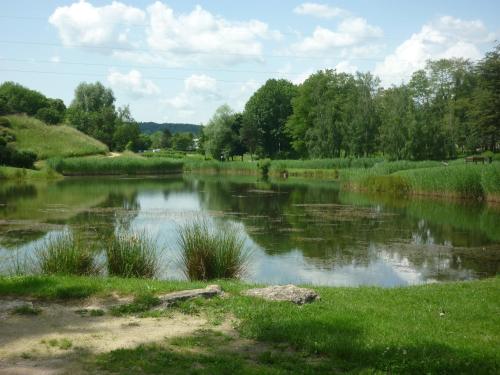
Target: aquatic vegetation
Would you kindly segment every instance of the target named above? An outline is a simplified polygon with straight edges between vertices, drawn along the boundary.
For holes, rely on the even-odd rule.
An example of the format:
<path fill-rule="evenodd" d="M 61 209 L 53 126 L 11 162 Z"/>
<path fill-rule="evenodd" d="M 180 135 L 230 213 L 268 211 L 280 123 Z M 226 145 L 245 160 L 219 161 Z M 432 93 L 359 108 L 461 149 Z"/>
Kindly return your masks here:
<path fill-rule="evenodd" d="M 97 274 L 99 270 L 93 251 L 79 238 L 75 237 L 72 233 L 66 232 L 49 237 L 41 246 L 35 250 L 35 258 L 36 268 L 40 273 L 48 275 L 56 274 L 59 275 L 90 275 Z"/>
<path fill-rule="evenodd" d="M 156 245 L 152 238 L 145 232 L 138 232 L 129 234 L 124 231 L 120 231 L 113 236 L 106 244 L 107 271 L 109 275 L 124 277 L 153 278 L 158 274 L 160 267 L 160 262 Z"/>
<path fill-rule="evenodd" d="M 103 157 L 83 157 L 62 159 L 58 158 L 48 160 L 49 165 L 58 172 L 64 175 L 145 175 L 149 174 L 154 175 L 181 173 L 183 165 L 182 161 L 162 158 L 146 158 L 133 155 L 131 156 Z"/>
<path fill-rule="evenodd" d="M 189 280 L 207 280 L 221 278 L 238 278 L 244 275 L 247 268 L 249 257 L 249 252 L 245 249 L 244 240 L 234 226 L 229 225 L 225 227 L 217 228 L 211 227 L 206 219 L 197 219 L 183 226 L 180 230 L 179 244 L 181 249 L 181 262 L 184 273 Z"/>

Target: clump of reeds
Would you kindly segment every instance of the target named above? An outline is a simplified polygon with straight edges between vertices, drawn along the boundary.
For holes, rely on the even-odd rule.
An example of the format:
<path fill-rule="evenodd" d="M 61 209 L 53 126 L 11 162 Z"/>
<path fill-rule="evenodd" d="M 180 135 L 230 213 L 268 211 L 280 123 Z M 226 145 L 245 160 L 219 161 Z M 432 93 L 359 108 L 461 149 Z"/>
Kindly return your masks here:
<path fill-rule="evenodd" d="M 43 274 L 76 275 L 92 275 L 98 273 L 99 269 L 92 249 L 85 245 L 83 241 L 69 232 L 65 232 L 50 237 L 40 246 L 35 249 L 35 262 L 39 271 Z"/>
<path fill-rule="evenodd" d="M 181 263 L 184 273 L 189 280 L 207 280 L 221 278 L 237 278 L 242 277 L 245 273 L 247 268 L 249 257 L 249 253 L 245 247 L 244 240 L 235 226 L 228 225 L 220 228 L 211 227 L 206 219 L 197 219 L 180 228 L 179 244 L 181 249 Z"/>
<path fill-rule="evenodd" d="M 127 277 L 150 278 L 157 276 L 160 268 L 158 255 L 155 241 L 145 232 L 127 233 L 123 230 L 113 236 L 107 243 L 106 249 L 107 265 L 108 274 L 114 276 Z"/>

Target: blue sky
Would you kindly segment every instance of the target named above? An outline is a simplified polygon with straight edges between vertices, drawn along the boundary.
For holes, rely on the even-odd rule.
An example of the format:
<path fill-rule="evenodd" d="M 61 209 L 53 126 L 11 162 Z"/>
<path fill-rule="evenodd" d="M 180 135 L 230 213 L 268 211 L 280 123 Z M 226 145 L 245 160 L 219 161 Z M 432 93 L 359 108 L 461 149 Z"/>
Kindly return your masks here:
<path fill-rule="evenodd" d="M 320 69 L 331 68 L 346 72 L 369 71 L 379 76 L 384 86 L 406 81 L 414 70 L 422 68 L 428 58 L 460 57 L 476 60 L 493 47 L 500 34 L 500 1 L 388 1 L 281 1 L 275 0 L 231 1 L 227 0 L 199 1 L 94 1 L 19 0 L 2 2 L 0 17 L 0 81 L 15 81 L 70 103 L 76 86 L 83 81 L 100 81 L 114 90 L 118 105 L 129 104 L 135 119 L 143 121 L 206 123 L 219 105 L 226 103 L 239 112 L 251 94 L 269 78 L 285 78 L 299 84 L 311 73 Z"/>

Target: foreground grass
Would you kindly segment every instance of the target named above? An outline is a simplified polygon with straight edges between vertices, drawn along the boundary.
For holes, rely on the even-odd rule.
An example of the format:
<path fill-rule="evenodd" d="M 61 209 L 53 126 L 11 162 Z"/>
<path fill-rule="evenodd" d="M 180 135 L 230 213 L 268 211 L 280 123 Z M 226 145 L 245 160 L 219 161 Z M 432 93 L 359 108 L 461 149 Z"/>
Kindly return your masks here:
<path fill-rule="evenodd" d="M 126 155 L 115 157 L 86 157 L 58 159 L 49 159 L 49 164 L 52 168 L 63 175 L 72 176 L 95 175 L 162 175 L 182 172 L 183 163 L 175 160 L 159 158 L 146 158 L 134 155 Z"/>
<path fill-rule="evenodd" d="M 500 314 L 500 277 L 489 280 L 440 284 L 390 289 L 368 287 L 352 288 L 314 287 L 321 295 L 321 301 L 300 307 L 289 303 L 273 303 L 240 296 L 241 292 L 251 286 L 239 282 L 219 281 L 229 297 L 185 302 L 181 309 L 189 313 L 223 317 L 232 316 L 239 322 L 237 328 L 242 336 L 284 349 L 275 353 L 263 353 L 252 365 L 244 358 L 219 351 L 216 345 L 211 345 L 212 349 L 205 353 L 194 351 L 175 352 L 167 349 L 161 343 L 114 351 L 100 355 L 94 361 L 99 369 L 126 374 L 132 368 L 137 369 L 137 373 L 152 374 L 160 371 L 174 373 L 192 372 L 201 374 L 216 373 L 330 373 L 334 372 L 371 373 L 494 374 L 500 370 Z M 85 297 L 92 295 L 105 295 L 115 292 L 137 296 L 205 286 L 198 282 L 141 280 L 133 279 L 66 277 L 24 277 L 0 278 L 0 295 L 32 296 L 47 299 Z M 203 339 L 194 337 L 181 340 L 177 344 L 192 348 Z"/>
<path fill-rule="evenodd" d="M 63 125 L 53 126 L 47 125 L 36 119 L 21 115 L 12 115 L 7 117 L 11 124 L 11 129 L 16 138 L 14 145 L 16 149 L 32 151 L 36 153 L 39 159 L 45 159 L 53 157 L 62 157 L 79 156 L 101 154 L 108 152 L 107 146 L 95 139 L 82 133 L 73 127 Z"/>

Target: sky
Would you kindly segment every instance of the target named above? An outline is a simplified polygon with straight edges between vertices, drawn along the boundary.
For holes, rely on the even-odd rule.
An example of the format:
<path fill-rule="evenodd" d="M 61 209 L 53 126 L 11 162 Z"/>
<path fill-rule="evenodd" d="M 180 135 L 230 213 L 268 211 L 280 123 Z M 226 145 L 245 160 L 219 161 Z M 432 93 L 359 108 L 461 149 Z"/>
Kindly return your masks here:
<path fill-rule="evenodd" d="M 14 81 L 70 104 L 76 87 L 81 82 L 100 82 L 113 89 L 119 106 L 128 105 L 136 121 L 207 123 L 217 108 L 226 103 L 236 111 L 241 111 L 249 97 L 269 78 L 284 78 L 298 84 L 320 69 L 332 69 L 349 73 L 369 71 L 378 76 L 385 87 L 408 81 L 412 72 L 423 67 L 428 59 L 459 57 L 477 61 L 500 40 L 500 1 L 496 0 L 406 0 L 295 1 L 265 0 L 240 1 L 230 0 L 190 1 L 123 0 L 119 1 L 83 0 L 17 0 L 2 2 L 0 16 L 0 82 Z"/>

